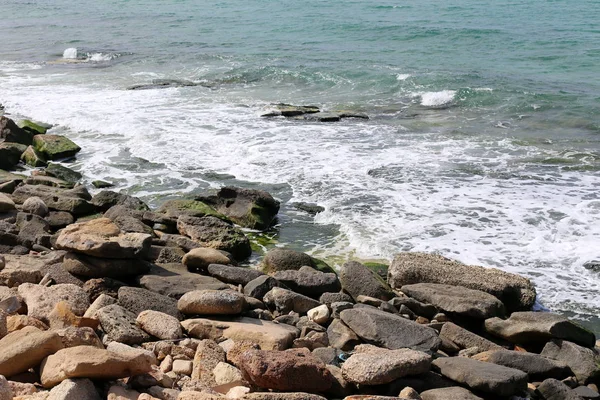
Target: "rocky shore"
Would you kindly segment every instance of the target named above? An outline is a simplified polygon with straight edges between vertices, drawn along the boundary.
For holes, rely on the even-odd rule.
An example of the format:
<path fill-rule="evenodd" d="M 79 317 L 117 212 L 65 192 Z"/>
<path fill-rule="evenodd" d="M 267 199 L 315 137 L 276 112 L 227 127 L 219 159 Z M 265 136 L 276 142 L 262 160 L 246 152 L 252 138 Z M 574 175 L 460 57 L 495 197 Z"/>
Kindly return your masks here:
<path fill-rule="evenodd" d="M 321 260 L 287 248 L 273 248 L 253 267 L 240 266 L 253 252 L 244 228 L 266 230 L 275 220 L 281 204 L 267 192 L 228 186 L 206 196 L 170 200 L 153 210 L 140 199 L 105 189 L 92 195 L 80 181 L 83 176 L 55 161 L 75 156 L 80 147 L 67 138 L 47 133 L 49 127 L 29 121 L 16 122 L 0 115 L 0 399 L 216 400 L 418 399 L 429 400 L 506 399 L 599 399 L 600 361 L 595 335 L 558 313 L 532 311 L 537 291 L 528 279 L 496 269 L 465 265 L 434 254 L 398 253 L 385 274 L 357 261 L 346 262 L 337 272 Z M 21 163 L 37 168 L 29 176 L 10 171 Z"/>

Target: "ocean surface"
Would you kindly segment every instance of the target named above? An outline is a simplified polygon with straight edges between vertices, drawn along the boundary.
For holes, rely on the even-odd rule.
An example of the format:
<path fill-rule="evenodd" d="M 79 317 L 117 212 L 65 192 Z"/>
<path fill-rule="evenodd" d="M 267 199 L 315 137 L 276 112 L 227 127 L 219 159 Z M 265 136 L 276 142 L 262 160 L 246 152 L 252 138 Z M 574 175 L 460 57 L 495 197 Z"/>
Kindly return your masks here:
<path fill-rule="evenodd" d="M 85 173 L 85 180 L 104 179 L 156 206 L 166 198 L 194 194 L 227 184 L 266 189 L 283 202 L 278 226 L 268 233 L 269 238 L 339 264 L 348 259 L 388 260 L 399 251 L 432 251 L 468 263 L 492 266 L 527 276 L 535 282 L 542 306 L 578 317 L 598 328 L 600 273 L 584 266 L 600 257 L 600 1 L 594 0 L 447 0 L 367 0 L 291 1 L 107 0 L 2 0 L 0 27 L 0 101 L 14 118 L 25 116 L 55 125 L 54 132 L 67 135 L 84 148 L 71 166 Z M 347 119 L 331 124 L 260 116 L 278 102 L 367 113 L 370 120 Z M 144 85 L 158 79 L 186 80 L 200 85 L 143 90 L 125 90 L 132 85 Z M 292 202 L 314 202 L 326 208 L 314 217 L 293 208 Z"/>

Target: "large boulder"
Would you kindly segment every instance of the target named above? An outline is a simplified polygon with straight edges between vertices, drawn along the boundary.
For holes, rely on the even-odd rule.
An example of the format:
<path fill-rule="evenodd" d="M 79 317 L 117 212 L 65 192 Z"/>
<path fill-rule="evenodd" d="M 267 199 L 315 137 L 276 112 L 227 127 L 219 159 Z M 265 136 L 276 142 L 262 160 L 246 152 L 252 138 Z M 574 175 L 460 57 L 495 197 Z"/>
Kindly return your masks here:
<path fill-rule="evenodd" d="M 593 348 L 596 341 L 595 335 L 591 332 L 561 315 L 548 312 L 514 312 L 508 319 L 492 318 L 485 321 L 485 329 L 492 334 L 500 337 L 513 343 L 525 345 L 532 343 L 538 343 L 554 339 L 562 339 L 574 342 L 589 348 Z"/>
<path fill-rule="evenodd" d="M 44 322 L 48 321 L 48 317 L 57 304 L 62 301 L 66 302 L 73 313 L 78 316 L 82 316 L 90 305 L 87 293 L 79 286 L 72 284 L 59 284 L 48 287 L 40 285 L 28 283 L 24 283 L 19 286 L 18 291 L 19 294 L 27 305 L 28 312 L 28 316 L 36 318 Z"/>
<path fill-rule="evenodd" d="M 277 214 L 281 204 L 276 200 L 266 191 L 233 187 L 223 187 L 213 196 L 202 197 L 198 199 L 203 202 L 210 205 L 239 225 L 248 228 L 262 230 L 266 229 L 271 225 Z"/>
<path fill-rule="evenodd" d="M 311 393 L 323 392 L 329 389 L 332 383 L 331 374 L 322 361 L 309 353 L 298 350 L 279 351 L 249 350 L 240 356 L 240 368 L 247 381 L 258 387 L 282 391 L 298 391 L 302 390 Z"/>
<path fill-rule="evenodd" d="M 528 377 L 525 372 L 515 369 L 462 357 L 448 357 L 435 359 L 432 365 L 443 375 L 474 390 L 501 396 L 511 396 L 527 388 Z"/>
<path fill-rule="evenodd" d="M 241 314 L 245 304 L 244 296 L 238 292 L 230 290 L 199 290 L 189 292 L 183 295 L 178 302 L 178 309 L 184 314 L 203 314 L 222 315 Z"/>
<path fill-rule="evenodd" d="M 234 261 L 226 253 L 213 248 L 204 247 L 200 247 L 191 250 L 183 256 L 182 263 L 190 270 L 195 270 L 206 271 L 206 270 L 210 264 L 230 264 Z"/>
<path fill-rule="evenodd" d="M 111 278 L 118 279 L 137 276 L 147 273 L 150 269 L 149 263 L 139 259 L 113 259 L 101 258 L 75 253 L 67 253 L 63 261 L 63 268 L 71 274 L 88 278 Z"/>
<path fill-rule="evenodd" d="M 437 350 L 441 342 L 436 331 L 431 328 L 421 325 L 397 315 L 389 313 L 373 308 L 364 307 L 344 310 L 340 314 L 341 320 L 361 338 L 367 343 L 393 350 L 404 348 L 410 348 L 423 351 L 433 351 Z"/>
<path fill-rule="evenodd" d="M 273 277 L 295 292 L 317 299 L 325 292 L 339 292 L 342 288 L 336 273 L 326 273 L 315 270 L 309 267 L 303 267 L 299 270 L 289 270 L 276 272 Z"/>
<path fill-rule="evenodd" d="M 156 359 L 152 353 L 133 349 L 129 351 L 115 352 L 97 348 L 92 346 L 79 346 L 61 350 L 45 359 L 40 367 L 41 382 L 44 387 L 50 388 L 69 378 L 116 379 L 143 374 L 152 371 L 152 366 L 156 364 Z"/>
<path fill-rule="evenodd" d="M 455 314 L 466 317 L 481 319 L 485 319 L 493 317 L 504 316 L 505 311 L 504 306 L 500 300 L 494 296 L 482 291 L 470 289 L 463 287 L 431 283 L 418 283 L 420 284 L 403 285 L 400 290 L 409 296 L 421 302 L 430 303 L 446 313 Z"/>
<path fill-rule="evenodd" d="M 160 294 L 176 299 L 178 299 L 186 293 L 191 291 L 208 289 L 217 290 L 229 289 L 228 285 L 212 277 L 200 275 L 195 273 L 188 272 L 181 264 L 161 264 L 161 266 L 156 265 L 152 265 L 148 274 L 139 277 L 139 283 L 141 287 Z"/>
<path fill-rule="evenodd" d="M 177 228 L 180 233 L 189 237 L 203 246 L 225 251 L 232 254 L 235 259 L 242 260 L 248 257 L 252 252 L 249 240 L 242 231 L 231 224 L 213 216 L 195 217 L 183 215 L 177 219 Z"/>
<path fill-rule="evenodd" d="M 547 378 L 563 379 L 571 375 L 571 369 L 564 363 L 556 361 L 534 353 L 505 350 L 492 350 L 477 354 L 471 358 L 476 360 L 488 362 L 499 365 L 520 370 L 527 373 L 530 381 L 541 381 Z"/>
<path fill-rule="evenodd" d="M 284 248 L 276 248 L 269 250 L 263 259 L 260 267 L 263 272 L 268 273 L 274 273 L 278 271 L 293 270 L 298 270 L 305 265 L 316 269 L 322 272 L 326 272 L 330 273 L 335 272 L 331 267 L 325 265 L 307 254 L 290 249 Z"/>
<path fill-rule="evenodd" d="M 0 116 L 0 141 L 10 142 L 19 143 L 23 145 L 29 145 L 32 143 L 34 134 L 29 131 L 25 130 L 20 127 L 12 120 L 4 116 Z"/>
<path fill-rule="evenodd" d="M 13 169 L 19 162 L 22 154 L 27 150 L 27 146 L 16 143 L 2 142 L 4 143 L 0 143 L 0 169 L 9 170 Z"/>
<path fill-rule="evenodd" d="M 107 218 L 99 218 L 70 225 L 61 231 L 57 239 L 56 244 L 58 248 L 101 258 L 122 259 L 142 258 L 148 253 L 152 239 L 151 235 L 140 233 L 123 233 L 116 224 Z"/>
<path fill-rule="evenodd" d="M 344 289 L 347 292 L 357 301 L 358 296 L 363 295 L 376 298 L 387 301 L 391 299 L 395 296 L 388 285 L 377 275 L 372 271 L 361 263 L 354 261 L 344 263 L 340 269 L 339 278 Z"/>
<path fill-rule="evenodd" d="M 495 296 L 502 301 L 509 312 L 523 310 L 529 310 L 533 306 L 536 296 L 536 291 L 531 281 L 518 275 L 505 272 L 498 269 L 466 265 L 435 254 L 417 253 L 406 252 L 396 255 L 388 271 L 388 283 L 394 288 L 399 288 L 405 285 L 420 283 L 434 283 L 465 287 L 486 292 Z"/>
<path fill-rule="evenodd" d="M 27 371 L 30 368 L 37 367 L 43 359 L 63 348 L 63 344 L 59 335 L 52 331 L 44 331 L 32 326 L 26 326 L 21 329 L 10 333 L 0 340 L 0 375 L 10 376 Z"/>
<path fill-rule="evenodd" d="M 79 187 L 72 189 L 64 189 L 41 185 L 25 185 L 17 187 L 12 194 L 13 200 L 17 203 L 22 204 L 31 197 L 40 197 L 50 210 L 65 211 L 77 216 L 91 214 L 95 212 L 95 206 L 88 201 L 91 197 L 87 191 Z"/>
<path fill-rule="evenodd" d="M 279 287 L 275 287 L 265 294 L 263 299 L 266 304 L 275 308 L 282 314 L 293 311 L 303 315 L 311 309 L 319 306 L 320 304 L 318 301 L 306 296 Z"/>
<path fill-rule="evenodd" d="M 56 160 L 75 156 L 81 149 L 81 148 L 69 139 L 63 136 L 57 135 L 51 135 L 45 134 L 43 135 L 34 135 L 32 144 L 35 150 L 48 160 Z"/>
<path fill-rule="evenodd" d="M 590 349 L 565 340 L 552 340 L 546 344 L 541 353 L 541 355 L 567 364 L 572 370 L 580 384 L 586 384 L 592 382 L 600 382 L 600 355 L 596 349 Z"/>
<path fill-rule="evenodd" d="M 94 205 L 101 211 L 104 212 L 115 206 L 119 205 L 131 210 L 142 211 L 148 211 L 149 207 L 141 200 L 135 197 L 121 193 L 114 192 L 114 191 L 105 190 L 96 194 L 91 200 Z"/>

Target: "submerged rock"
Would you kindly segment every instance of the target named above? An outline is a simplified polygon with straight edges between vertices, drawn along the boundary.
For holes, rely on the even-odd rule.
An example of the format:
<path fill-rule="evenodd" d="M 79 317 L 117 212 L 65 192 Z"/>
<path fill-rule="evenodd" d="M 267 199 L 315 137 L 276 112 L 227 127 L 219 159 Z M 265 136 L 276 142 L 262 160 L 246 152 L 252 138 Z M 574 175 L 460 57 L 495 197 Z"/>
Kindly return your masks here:
<path fill-rule="evenodd" d="M 314 106 L 296 106 L 288 104 L 282 103 L 278 103 L 280 104 L 275 104 L 272 110 L 260 116 L 265 117 L 277 117 L 275 116 L 293 117 L 298 116 L 306 114 L 317 113 L 320 111 L 318 107 Z"/>

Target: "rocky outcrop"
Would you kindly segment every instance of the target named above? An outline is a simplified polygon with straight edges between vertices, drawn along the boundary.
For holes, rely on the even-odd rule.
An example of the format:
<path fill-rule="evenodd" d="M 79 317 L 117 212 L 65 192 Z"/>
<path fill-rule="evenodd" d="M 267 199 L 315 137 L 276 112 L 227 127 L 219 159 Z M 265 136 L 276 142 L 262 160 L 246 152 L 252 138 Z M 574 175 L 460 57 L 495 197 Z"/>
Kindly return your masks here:
<path fill-rule="evenodd" d="M 598 382 L 600 379 L 600 355 L 596 349 L 590 349 L 565 340 L 552 340 L 546 344 L 541 353 L 542 356 L 564 363 L 570 367 L 580 384 L 586 384 L 590 382 Z"/>

